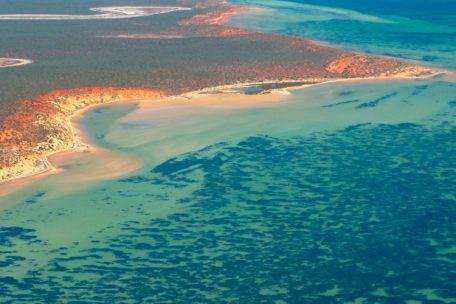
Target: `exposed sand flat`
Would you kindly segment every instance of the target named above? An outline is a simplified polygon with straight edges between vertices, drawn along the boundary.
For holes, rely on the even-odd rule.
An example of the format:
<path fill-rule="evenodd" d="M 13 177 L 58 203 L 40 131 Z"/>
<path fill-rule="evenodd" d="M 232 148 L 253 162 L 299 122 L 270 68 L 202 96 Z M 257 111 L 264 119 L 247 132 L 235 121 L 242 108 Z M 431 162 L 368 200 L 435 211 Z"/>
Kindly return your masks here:
<path fill-rule="evenodd" d="M 147 16 L 184 10 L 190 10 L 190 8 L 180 7 L 149 6 L 148 6 L 119 6 L 115 7 L 105 7 L 91 8 L 90 10 L 98 14 L 77 15 L 41 14 L 12 14 L 0 15 L 0 20 L 89 20 L 112 19 L 122 19 Z"/>
<path fill-rule="evenodd" d="M 4 68 L 9 67 L 19 66 L 33 63 L 33 61 L 28 59 L 10 58 L 0 58 L 0 68 Z"/>

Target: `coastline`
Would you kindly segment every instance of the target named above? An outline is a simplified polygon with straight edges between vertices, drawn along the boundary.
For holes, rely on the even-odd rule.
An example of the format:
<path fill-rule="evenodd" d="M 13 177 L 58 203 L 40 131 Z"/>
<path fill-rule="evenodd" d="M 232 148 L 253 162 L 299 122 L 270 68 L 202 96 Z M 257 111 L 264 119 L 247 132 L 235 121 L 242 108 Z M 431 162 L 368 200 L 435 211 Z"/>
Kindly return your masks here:
<path fill-rule="evenodd" d="M 88 138 L 77 125 L 77 121 L 87 112 L 101 106 L 109 104 L 118 104 L 136 102 L 144 104 L 154 101 L 160 106 L 169 105 L 168 101 L 180 99 L 179 104 L 194 105 L 190 100 L 195 97 L 205 95 L 212 96 L 229 93 L 251 95 L 241 90 L 251 87 L 257 87 L 260 93 L 254 93 L 264 99 L 264 93 L 274 92 L 284 95 L 289 95 L 292 91 L 312 86 L 344 81 L 360 81 L 382 79 L 408 79 L 431 78 L 446 71 L 422 67 L 414 65 L 401 65 L 392 70 L 384 69 L 383 73 L 361 71 L 359 74 L 368 76 L 354 76 L 353 69 L 359 68 L 358 63 L 362 69 L 363 59 L 358 62 L 353 58 L 366 55 L 353 53 L 340 57 L 329 63 L 326 69 L 329 73 L 334 73 L 334 77 L 321 78 L 315 77 L 271 79 L 266 79 L 259 81 L 238 82 L 224 85 L 213 86 L 172 96 L 153 89 L 137 90 L 130 88 L 131 92 L 124 92 L 130 98 L 123 98 L 113 97 L 117 93 L 122 94 L 122 88 L 107 88 L 107 92 L 90 91 L 83 101 L 66 101 L 61 105 L 59 99 L 68 97 L 74 99 L 76 93 L 84 96 L 84 89 L 74 89 L 52 92 L 43 98 L 53 108 L 56 118 L 52 127 L 64 129 L 60 134 L 60 142 L 55 144 L 61 148 L 47 147 L 48 151 L 38 156 L 36 151 L 21 159 L 30 167 L 25 169 L 19 166 L 16 173 L 8 171 L 7 177 L 0 180 L 0 186 L 9 185 L 16 182 L 22 183 L 59 172 L 64 169 L 56 167 L 51 160 L 55 155 L 64 155 L 86 151 L 97 151 L 97 147 L 89 142 Z M 243 12 L 256 10 L 259 8 L 243 6 L 229 5 L 221 12 L 211 12 L 193 16 L 182 24 L 207 24 L 221 26 L 227 23 L 232 16 Z M 148 96 L 146 90 L 158 92 L 158 96 Z M 309 41 L 314 45 L 319 42 Z M 109 100 L 105 101 L 106 93 Z M 260 100 L 257 104 L 264 104 Z M 2 196 L 2 189 L 0 189 L 0 196 Z M 305 39 L 295 38 L 300 41 Z M 54 108 L 57 108 L 57 114 Z"/>
<path fill-rule="evenodd" d="M 52 91 L 33 100 L 26 101 L 24 108 L 17 112 L 16 116 L 10 117 L 9 124 L 14 123 L 24 117 L 40 125 L 37 134 L 33 123 L 29 126 L 35 129 L 22 129 L 23 133 L 12 131 L 3 133 L 2 156 L 6 165 L 0 169 L 1 185 L 20 178 L 25 178 L 39 174 L 49 173 L 55 170 L 47 157 L 67 151 L 73 151 L 84 150 L 88 146 L 83 144 L 80 134 L 84 133 L 76 127 L 75 121 L 85 112 L 96 106 L 120 101 L 127 102 L 145 98 L 157 98 L 167 95 L 163 92 L 158 90 L 108 87 L 89 87 L 85 88 Z M 33 104 L 32 111 L 27 107 Z M 17 151 L 23 151 L 19 155 Z"/>
<path fill-rule="evenodd" d="M 401 74 L 385 75 L 361 77 L 342 78 L 309 78 L 287 79 L 266 80 L 259 82 L 244 82 L 232 84 L 210 87 L 181 94 L 182 95 L 171 96 L 167 98 L 176 97 L 194 96 L 201 94 L 211 94 L 210 92 L 224 90 L 228 91 L 247 87 L 274 84 L 281 84 L 285 83 L 289 84 L 296 83 L 296 85 L 282 88 L 273 88 L 264 90 L 264 92 L 273 92 L 282 91 L 289 92 L 312 86 L 322 85 L 331 83 L 342 82 L 351 82 L 355 81 L 376 80 L 401 79 L 405 80 L 410 79 L 428 79 L 443 75 L 449 74 L 449 71 L 438 69 L 433 69 L 423 68 L 423 70 L 432 71 L 431 73 L 424 75 L 413 75 Z M 305 82 L 309 82 L 309 84 L 299 85 L 299 84 Z M 212 93 L 216 95 L 220 93 Z"/>
<path fill-rule="evenodd" d="M 108 7 L 100 7 L 90 8 L 90 11 L 98 13 L 98 14 L 75 15 L 43 14 L 12 14 L 0 15 L 0 20 L 93 20 L 120 19 L 133 18 L 158 14 L 170 13 L 175 11 L 190 10 L 190 8 L 173 6 L 168 7 L 164 6 L 112 6 Z"/>
<path fill-rule="evenodd" d="M 231 94 L 235 94 L 241 96 L 253 96 L 237 90 L 241 89 L 256 86 L 278 84 L 287 84 L 287 87 L 265 89 L 255 94 L 258 98 L 256 102 L 244 106 L 264 105 L 268 103 L 280 101 L 280 95 L 290 95 L 293 91 L 315 86 L 341 82 L 354 82 L 370 80 L 407 79 L 429 79 L 444 74 L 448 72 L 441 70 L 433 70 L 432 74 L 414 76 L 402 74 L 364 77 L 326 79 L 320 78 L 286 79 L 278 80 L 267 80 L 260 82 L 247 82 L 211 87 L 172 96 L 164 96 L 160 98 L 130 98 L 93 104 L 90 104 L 77 110 L 65 118 L 71 132 L 71 138 L 67 139 L 67 144 L 71 148 L 65 148 L 50 152 L 43 155 L 39 159 L 44 168 L 40 170 L 26 174 L 19 174 L 10 178 L 0 181 L 0 186 L 8 185 L 13 190 L 9 191 L 0 191 L 0 197 L 8 194 L 14 192 L 18 185 L 28 184 L 44 177 L 62 172 L 64 170 L 54 165 L 52 161 L 53 157 L 85 152 L 93 153 L 98 151 L 99 147 L 92 143 L 87 135 L 81 129 L 78 123 L 84 116 L 88 112 L 102 106 L 130 103 L 137 103 L 140 107 L 146 105 L 154 107 L 175 106 L 187 106 L 202 105 L 199 101 L 192 101 L 193 98 L 203 96 L 214 97 L 227 96 Z M 269 100 L 265 100 L 265 96 L 271 96 L 265 93 L 273 93 L 280 94 Z M 210 104 L 222 105 L 228 105 L 222 102 L 216 102 Z M 128 174 L 132 170 L 127 170 L 124 174 Z"/>
<path fill-rule="evenodd" d="M 189 6 L 192 10 L 117 20 L 57 21 L 1 21 L 0 57 L 31 59 L 33 64 L 0 69 L 0 245 L 1 252 L 0 302 L 41 302 L 202 303 L 340 303 L 353 304 L 384 303 L 424 304 L 456 302 L 453 266 L 456 261 L 456 239 L 454 233 L 456 210 L 456 160 L 456 29 L 456 3 L 391 2 L 278 0 L 189 0 L 112 2 L 10 1 L 1 13 L 99 14 L 89 8 L 119 5 L 150 5 Z M 240 15 L 231 17 L 232 5 L 240 6 Z M 269 11 L 255 12 L 255 5 Z"/>

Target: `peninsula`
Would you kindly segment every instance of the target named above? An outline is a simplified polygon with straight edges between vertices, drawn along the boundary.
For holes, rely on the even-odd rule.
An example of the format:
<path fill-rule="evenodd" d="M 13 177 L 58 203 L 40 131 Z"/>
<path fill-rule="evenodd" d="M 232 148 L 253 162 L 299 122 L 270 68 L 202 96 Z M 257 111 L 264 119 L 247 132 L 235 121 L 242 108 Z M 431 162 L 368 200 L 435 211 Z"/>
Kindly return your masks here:
<path fill-rule="evenodd" d="M 46 19 L 51 20 L 70 19 L 74 20 L 141 17 L 151 17 L 139 24 L 129 24 L 123 28 L 104 28 L 93 33 L 85 31 L 86 39 L 93 41 L 95 46 L 109 47 L 117 52 L 97 51 L 95 47 L 91 58 L 80 62 L 78 66 L 64 64 L 59 68 L 59 59 L 47 69 L 28 72 L 36 84 L 20 94 L 13 90 L 0 93 L 1 106 L 0 113 L 0 183 L 50 170 L 50 165 L 46 157 L 53 153 L 78 147 L 81 143 L 74 134 L 70 120 L 73 114 L 90 106 L 121 101 L 150 100 L 214 87 L 243 85 L 243 83 L 282 84 L 281 87 L 346 79 L 420 77 L 431 75 L 432 70 L 415 66 L 395 59 L 376 57 L 343 51 L 300 38 L 284 35 L 252 32 L 244 29 L 227 26 L 225 22 L 232 16 L 250 9 L 217 1 L 186 0 L 175 2 L 176 7 L 116 7 L 91 9 L 102 14 L 80 16 L 58 15 L 1 15 L 0 19 Z M 64 57 L 70 52 L 74 56 L 83 54 L 75 43 L 73 49 L 57 49 L 52 52 Z M 0 67 L 30 63 L 20 59 L 0 59 Z M 0 84 L 6 87 L 16 79 L 10 75 L 0 78 Z M 46 52 L 37 54 L 37 60 L 52 61 Z M 135 51 L 137 56 L 123 56 L 126 49 Z M 155 15 L 165 12 L 173 12 L 173 14 Z M 160 26 L 149 26 L 161 21 Z M 77 34 L 76 41 L 83 38 Z"/>

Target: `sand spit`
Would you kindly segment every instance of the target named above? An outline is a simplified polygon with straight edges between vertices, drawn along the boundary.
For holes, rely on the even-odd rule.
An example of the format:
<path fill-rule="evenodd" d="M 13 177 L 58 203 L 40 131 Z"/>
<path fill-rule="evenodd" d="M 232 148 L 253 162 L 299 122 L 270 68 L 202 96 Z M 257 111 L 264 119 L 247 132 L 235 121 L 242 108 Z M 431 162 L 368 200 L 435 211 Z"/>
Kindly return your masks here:
<path fill-rule="evenodd" d="M 17 66 L 25 65 L 33 63 L 33 61 L 28 59 L 12 58 L 0 58 L 0 68 L 14 67 Z"/>
<path fill-rule="evenodd" d="M 0 15 L 0 20 L 92 20 L 115 19 L 122 19 L 147 16 L 185 10 L 190 10 L 190 8 L 180 7 L 150 6 L 119 6 L 115 7 L 105 7 L 91 8 L 90 10 L 98 14 L 77 15 L 39 14 L 12 14 Z"/>
<path fill-rule="evenodd" d="M 191 98 L 196 96 L 205 95 L 233 94 L 248 95 L 257 94 L 278 93 L 288 95 L 292 91 L 312 86 L 321 85 L 338 82 L 352 82 L 369 80 L 402 79 L 427 79 L 442 75 L 448 75 L 449 71 L 413 66 L 409 66 L 396 71 L 393 73 L 385 73 L 374 76 L 358 77 L 354 77 L 348 78 L 344 77 L 338 78 L 319 78 L 279 79 L 271 79 L 262 81 L 250 82 L 241 82 L 233 84 L 223 85 L 206 88 L 182 94 L 179 97 Z M 256 88 L 253 92 L 249 92 L 251 88 Z"/>

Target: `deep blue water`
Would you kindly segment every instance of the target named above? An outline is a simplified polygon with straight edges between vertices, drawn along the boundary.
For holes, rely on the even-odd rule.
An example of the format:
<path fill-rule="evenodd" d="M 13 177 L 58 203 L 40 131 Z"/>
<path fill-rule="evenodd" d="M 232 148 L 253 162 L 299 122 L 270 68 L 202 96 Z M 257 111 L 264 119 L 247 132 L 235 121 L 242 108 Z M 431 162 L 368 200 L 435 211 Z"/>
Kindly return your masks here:
<path fill-rule="evenodd" d="M 456 2 L 452 0 L 436 0 L 432 1 L 424 0 L 345 0 L 284 0 L 288 2 L 310 4 L 344 8 L 354 10 L 381 15 L 395 15 L 417 19 L 430 20 L 447 25 L 455 25 L 456 21 L 453 16 L 456 14 Z"/>

